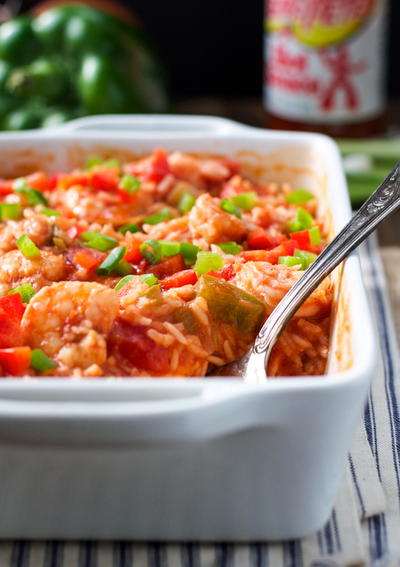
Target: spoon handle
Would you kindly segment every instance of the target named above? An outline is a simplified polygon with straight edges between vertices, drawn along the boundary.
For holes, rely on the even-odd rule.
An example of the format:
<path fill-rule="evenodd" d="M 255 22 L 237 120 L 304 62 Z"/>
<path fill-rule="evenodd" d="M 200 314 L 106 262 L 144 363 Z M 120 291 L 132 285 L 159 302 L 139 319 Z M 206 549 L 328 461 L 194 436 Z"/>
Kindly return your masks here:
<path fill-rule="evenodd" d="M 334 239 L 310 266 L 303 275 L 288 292 L 273 311 L 261 329 L 256 339 L 250 355 L 258 359 L 258 363 L 262 362 L 262 369 L 265 377 L 265 364 L 276 341 L 290 319 L 305 300 L 327 275 L 383 221 L 400 207 L 400 161 L 393 170 Z"/>

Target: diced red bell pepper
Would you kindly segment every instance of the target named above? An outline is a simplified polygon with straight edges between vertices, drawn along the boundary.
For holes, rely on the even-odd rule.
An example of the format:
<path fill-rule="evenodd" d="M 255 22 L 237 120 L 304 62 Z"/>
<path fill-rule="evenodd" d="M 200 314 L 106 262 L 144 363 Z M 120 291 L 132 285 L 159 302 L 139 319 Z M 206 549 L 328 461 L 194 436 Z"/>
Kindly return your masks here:
<path fill-rule="evenodd" d="M 229 264 L 231 265 L 227 265 L 220 269 L 216 271 L 212 270 L 207 275 L 211 276 L 228 281 L 234 278 L 235 276 L 235 271 L 233 265 Z"/>
<path fill-rule="evenodd" d="M 116 193 L 119 197 L 121 202 L 126 203 L 131 203 L 136 200 L 137 200 L 137 195 L 133 194 L 128 191 L 122 190 L 119 186 L 116 191 Z"/>
<path fill-rule="evenodd" d="M 20 294 L 16 293 L 2 297 L 0 297 L 0 348 L 5 348 L 13 346 L 20 345 L 22 341 L 22 332 L 20 324 L 25 308 Z"/>
<path fill-rule="evenodd" d="M 310 235 L 309 230 L 307 229 L 305 230 L 290 233 L 290 238 L 297 241 L 299 245 L 300 249 L 309 251 L 308 250 L 311 244 Z"/>
<path fill-rule="evenodd" d="M 240 256 L 246 261 L 257 261 L 268 262 L 272 264 L 277 264 L 278 255 L 272 249 L 271 251 L 265 250 L 248 250 L 246 251 L 241 251 Z"/>
<path fill-rule="evenodd" d="M 13 193 L 13 186 L 14 180 L 3 180 L 1 181 L 0 182 L 0 196 L 4 196 Z"/>
<path fill-rule="evenodd" d="M 129 243 L 126 254 L 125 253 L 124 260 L 125 260 L 131 263 L 136 264 L 140 263 L 143 259 L 142 254 L 141 256 L 140 249 L 141 241 L 137 241 L 132 239 Z"/>
<path fill-rule="evenodd" d="M 151 328 L 146 326 L 135 325 L 121 318 L 117 318 L 114 323 L 108 338 L 108 343 L 111 349 L 116 355 L 126 359 L 130 364 L 137 368 L 146 370 L 152 374 L 161 375 L 169 371 L 169 358 L 170 350 L 154 341 L 147 336 L 147 331 Z"/>
<path fill-rule="evenodd" d="M 48 190 L 51 186 L 50 180 L 48 179 L 43 171 L 38 171 L 25 177 L 26 182 L 28 186 L 39 191 L 44 191 Z"/>
<path fill-rule="evenodd" d="M 148 270 L 148 271 L 152 273 L 160 280 L 172 275 L 178 272 L 185 270 L 185 263 L 182 254 L 178 254 L 173 256 L 162 259 L 159 263 L 151 265 Z"/>
<path fill-rule="evenodd" d="M 255 230 L 250 232 L 247 238 L 247 244 L 250 249 L 256 249 L 254 250 L 264 249 L 269 250 L 274 248 L 280 244 L 285 239 L 285 235 L 272 235 L 262 228 L 258 228 Z"/>
<path fill-rule="evenodd" d="M 57 173 L 52 175 L 48 178 L 48 190 L 53 190 L 57 187 L 60 174 Z"/>
<path fill-rule="evenodd" d="M 26 346 L 22 346 L 20 347 L 16 347 L 10 348 L 0 349 L 0 364 L 4 371 L 8 374 L 13 376 L 17 376 L 22 374 L 27 371 L 30 366 L 31 354 L 31 348 Z"/>
<path fill-rule="evenodd" d="M 268 262 L 272 264 L 277 264 L 279 256 L 289 256 L 293 255 L 295 249 L 300 247 L 297 241 L 293 240 L 284 240 L 280 245 L 276 247 L 271 250 L 250 250 L 241 252 L 240 255 L 246 261 L 259 261 Z"/>
<path fill-rule="evenodd" d="M 62 174 L 55 174 L 50 180 L 50 188 L 55 183 L 54 187 L 58 186 L 60 188 L 65 190 L 75 185 L 83 186 L 87 186 L 89 183 L 89 178 L 87 174 L 66 174 L 60 173 Z"/>
<path fill-rule="evenodd" d="M 168 162 L 168 158 L 166 153 L 163 149 L 155 149 L 148 163 L 146 170 L 142 176 L 142 180 L 150 182 L 159 183 L 163 178 L 171 172 L 170 167 Z"/>
<path fill-rule="evenodd" d="M 94 170 L 90 177 L 90 181 L 92 186 L 95 190 L 109 192 L 115 192 L 118 190 L 119 182 L 119 178 L 118 176 L 119 172 L 118 168 L 110 168 L 108 169 Z"/>
<path fill-rule="evenodd" d="M 82 248 L 75 253 L 73 257 L 73 262 L 78 265 L 86 269 L 90 272 L 95 270 L 99 266 L 106 256 L 107 255 L 97 250 L 91 249 Z"/>
<path fill-rule="evenodd" d="M 279 256 L 290 256 L 294 254 L 295 249 L 300 249 L 300 247 L 299 243 L 295 238 L 283 241 L 280 245 L 273 249 L 273 251 L 279 253 Z"/>
<path fill-rule="evenodd" d="M 319 254 L 322 250 L 322 245 L 320 244 L 313 245 L 311 242 L 309 230 L 307 228 L 306 230 L 290 233 L 290 239 L 297 242 L 296 248 L 317 254 Z"/>
<path fill-rule="evenodd" d="M 191 269 L 183 270 L 172 275 L 160 281 L 160 285 L 161 289 L 166 290 L 173 288 L 176 288 L 191 284 L 194 285 L 197 281 L 198 277 L 195 271 Z"/>
<path fill-rule="evenodd" d="M 25 307 L 22 301 L 21 295 L 18 293 L 7 295 L 0 298 L 0 309 L 7 313 L 7 315 L 11 318 L 18 320 L 19 323 L 22 318 L 23 314 L 25 310 Z"/>

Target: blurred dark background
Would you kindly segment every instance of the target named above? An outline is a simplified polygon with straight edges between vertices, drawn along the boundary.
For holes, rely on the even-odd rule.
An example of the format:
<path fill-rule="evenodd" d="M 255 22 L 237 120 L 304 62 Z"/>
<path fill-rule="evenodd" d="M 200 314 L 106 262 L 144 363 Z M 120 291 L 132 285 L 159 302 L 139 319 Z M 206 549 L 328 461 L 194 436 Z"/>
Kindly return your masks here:
<path fill-rule="evenodd" d="M 263 11 L 263 0 L 249 0 L 245 2 L 229 2 L 225 0 L 203 0 L 199 1 L 187 0 L 125 0 L 123 3 L 134 11 L 143 23 L 158 49 L 169 71 L 171 92 L 175 99 L 208 95 L 241 96 L 261 96 L 262 86 Z M 387 56 L 387 79 L 390 98 L 400 97 L 400 75 L 399 68 L 400 44 L 400 0 L 389 0 Z M 23 9 L 28 9 L 37 2 L 26 0 L 23 4 Z"/>

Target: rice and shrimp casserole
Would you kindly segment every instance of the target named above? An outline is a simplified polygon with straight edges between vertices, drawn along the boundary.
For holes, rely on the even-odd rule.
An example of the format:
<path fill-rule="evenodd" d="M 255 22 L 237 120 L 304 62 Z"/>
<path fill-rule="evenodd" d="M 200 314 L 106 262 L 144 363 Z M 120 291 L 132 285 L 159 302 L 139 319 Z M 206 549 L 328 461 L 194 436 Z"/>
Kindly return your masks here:
<path fill-rule="evenodd" d="M 2 376 L 138 377 L 155 376 L 199 377 L 212 374 L 214 369 L 241 356 L 250 346 L 264 321 L 281 299 L 322 250 L 326 242 L 323 220 L 318 217 L 316 197 L 306 188 L 274 183 L 261 184 L 243 175 L 239 163 L 230 158 L 198 156 L 156 149 L 150 154 L 127 163 L 90 157 L 84 169 L 48 175 L 40 171 L 22 178 L 0 180 L 0 368 Z M 279 339 L 267 368 L 270 376 L 323 375 L 327 363 L 333 288 L 328 277 L 299 309 Z"/>

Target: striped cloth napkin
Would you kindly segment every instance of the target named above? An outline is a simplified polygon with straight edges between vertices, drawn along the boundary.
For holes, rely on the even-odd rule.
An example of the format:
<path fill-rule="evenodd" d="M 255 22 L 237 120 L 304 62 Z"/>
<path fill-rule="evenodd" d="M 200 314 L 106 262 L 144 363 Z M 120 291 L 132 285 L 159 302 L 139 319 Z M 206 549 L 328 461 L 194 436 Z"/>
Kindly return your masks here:
<path fill-rule="evenodd" d="M 356 436 L 334 510 L 328 522 L 317 534 L 298 540 L 269 544 L 263 542 L 249 545 L 219 544 L 142 544 L 126 542 L 0 542 L 0 567 L 344 567 L 348 566 L 389 567 L 400 566 L 400 395 L 399 364 L 394 327 L 389 308 L 382 266 L 377 249 L 376 240 L 372 237 L 361 250 L 362 265 L 376 326 L 377 338 L 381 351 L 380 367 L 373 382 L 364 417 Z M 400 248 L 396 255 L 399 266 Z"/>

